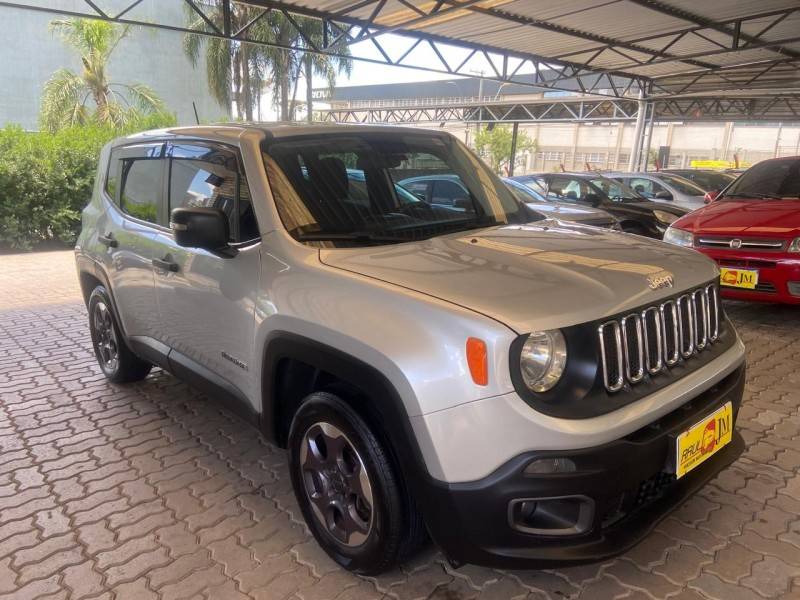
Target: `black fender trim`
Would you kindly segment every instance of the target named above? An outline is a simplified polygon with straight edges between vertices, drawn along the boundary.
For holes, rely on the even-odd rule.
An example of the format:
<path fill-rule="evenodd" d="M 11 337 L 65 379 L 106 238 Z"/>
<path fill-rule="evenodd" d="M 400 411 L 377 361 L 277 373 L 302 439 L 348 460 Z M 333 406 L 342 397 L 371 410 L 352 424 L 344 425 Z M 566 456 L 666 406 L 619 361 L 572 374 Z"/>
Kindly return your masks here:
<path fill-rule="evenodd" d="M 269 336 L 264 348 L 262 388 L 262 432 L 273 444 L 279 441 L 278 429 L 281 423 L 275 418 L 279 413 L 279 399 L 275 389 L 280 361 L 287 358 L 298 360 L 347 382 L 360 390 L 369 401 L 358 408 L 369 412 L 366 416 L 379 424 L 411 495 L 425 516 L 427 512 L 425 499 L 430 496 L 427 492 L 433 480 L 428 471 L 403 401 L 391 382 L 378 369 L 342 351 L 309 338 L 285 331 L 276 331 Z"/>

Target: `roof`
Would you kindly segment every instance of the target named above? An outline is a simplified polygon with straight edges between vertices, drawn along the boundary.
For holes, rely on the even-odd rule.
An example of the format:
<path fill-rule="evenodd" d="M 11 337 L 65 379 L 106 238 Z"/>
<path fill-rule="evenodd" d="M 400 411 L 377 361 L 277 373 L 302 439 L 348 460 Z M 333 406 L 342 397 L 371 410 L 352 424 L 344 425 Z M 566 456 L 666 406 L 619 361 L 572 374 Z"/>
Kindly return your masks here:
<path fill-rule="evenodd" d="M 510 58 L 551 61 L 552 76 L 560 76 L 558 69 L 566 66 L 566 75 L 581 75 L 580 70 L 631 77 L 645 86 L 651 95 L 773 87 L 800 89 L 800 3 L 796 0 L 593 0 L 446 0 L 435 2 L 425 0 L 245 0 L 252 4 L 286 7 L 369 28 L 362 37 L 387 31 L 438 42 L 451 42 L 462 47 L 499 52 Z M 501 74 L 499 64 L 492 66 Z"/>
<path fill-rule="evenodd" d="M 133 141 L 144 142 L 151 140 L 163 140 L 178 136 L 205 139 L 233 143 L 245 132 L 256 132 L 264 134 L 264 137 L 278 139 L 309 135 L 328 135 L 369 132 L 374 133 L 390 133 L 394 135 L 401 133 L 417 135 L 429 135 L 450 136 L 449 132 L 426 129 L 385 125 L 376 125 L 325 123 L 316 122 L 312 124 L 300 122 L 234 122 L 214 124 L 172 127 L 141 132 L 118 138 L 112 144 L 119 145 Z"/>

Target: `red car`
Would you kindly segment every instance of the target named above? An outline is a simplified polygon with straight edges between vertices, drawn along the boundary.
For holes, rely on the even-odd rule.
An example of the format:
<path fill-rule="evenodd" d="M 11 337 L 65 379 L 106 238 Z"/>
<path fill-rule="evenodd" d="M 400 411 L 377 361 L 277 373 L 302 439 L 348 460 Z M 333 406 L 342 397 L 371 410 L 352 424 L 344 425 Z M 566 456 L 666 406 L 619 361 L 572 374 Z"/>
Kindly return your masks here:
<path fill-rule="evenodd" d="M 734 299 L 800 304 L 800 157 L 769 159 L 753 166 L 732 183 L 709 204 L 675 221 L 665 233 L 664 240 L 674 244 L 695 248 L 715 260 L 719 264 L 721 275 L 720 280 L 722 296 Z"/>

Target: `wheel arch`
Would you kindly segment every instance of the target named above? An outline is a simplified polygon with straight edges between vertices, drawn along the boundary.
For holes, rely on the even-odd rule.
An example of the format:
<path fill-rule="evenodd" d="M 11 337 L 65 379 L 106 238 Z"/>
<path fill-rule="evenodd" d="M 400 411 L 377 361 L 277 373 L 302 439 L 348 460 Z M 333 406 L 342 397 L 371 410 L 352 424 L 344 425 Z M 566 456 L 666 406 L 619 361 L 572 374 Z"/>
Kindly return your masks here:
<path fill-rule="evenodd" d="M 378 369 L 347 353 L 309 338 L 289 332 L 274 332 L 265 344 L 262 373 L 262 404 L 261 423 L 264 436 L 281 447 L 285 447 L 288 425 L 301 400 L 314 391 L 331 391 L 341 396 L 372 426 L 377 427 L 376 436 L 383 439 L 403 478 L 412 492 L 429 476 L 403 401 L 392 383 Z"/>

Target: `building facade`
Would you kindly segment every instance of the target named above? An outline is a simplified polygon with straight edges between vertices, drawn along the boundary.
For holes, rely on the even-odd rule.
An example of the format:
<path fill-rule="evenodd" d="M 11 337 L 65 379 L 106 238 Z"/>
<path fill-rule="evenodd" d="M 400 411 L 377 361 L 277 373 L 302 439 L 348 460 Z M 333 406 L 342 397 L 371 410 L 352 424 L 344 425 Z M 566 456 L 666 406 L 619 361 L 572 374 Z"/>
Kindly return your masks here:
<path fill-rule="evenodd" d="M 13 122 L 28 130 L 37 130 L 41 97 L 44 84 L 56 70 L 66 67 L 80 73 L 81 65 L 78 53 L 47 28 L 58 15 L 0 6 L 0 20 L 4 25 L 4 42 L 0 48 L 0 127 Z M 230 110 L 216 102 L 210 95 L 206 81 L 206 67 L 202 55 L 197 67 L 193 67 L 182 51 L 182 33 L 139 28 L 132 30 L 113 53 L 108 67 L 111 81 L 123 83 L 143 83 L 153 88 L 182 125 L 195 123 L 194 101 L 200 121 L 215 121 L 229 118 Z M 154 11 L 159 11 L 159 20 L 183 24 L 186 16 L 180 3 L 144 2 L 132 10 L 127 16 L 133 20 L 155 21 Z M 48 6 L 67 9 L 74 8 L 74 3 L 69 0 L 48 0 Z"/>

